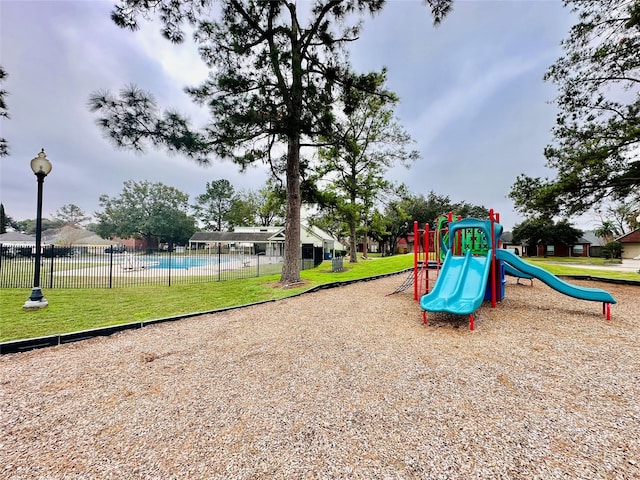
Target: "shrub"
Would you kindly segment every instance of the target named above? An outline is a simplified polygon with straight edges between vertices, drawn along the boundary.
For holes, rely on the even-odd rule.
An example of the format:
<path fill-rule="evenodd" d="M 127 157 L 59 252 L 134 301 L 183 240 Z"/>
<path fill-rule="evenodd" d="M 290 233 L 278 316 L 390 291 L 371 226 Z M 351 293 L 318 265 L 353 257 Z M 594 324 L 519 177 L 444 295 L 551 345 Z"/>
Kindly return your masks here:
<path fill-rule="evenodd" d="M 602 254 L 606 259 L 621 258 L 622 250 L 622 244 L 617 241 L 611 241 L 606 244 L 602 249 Z"/>

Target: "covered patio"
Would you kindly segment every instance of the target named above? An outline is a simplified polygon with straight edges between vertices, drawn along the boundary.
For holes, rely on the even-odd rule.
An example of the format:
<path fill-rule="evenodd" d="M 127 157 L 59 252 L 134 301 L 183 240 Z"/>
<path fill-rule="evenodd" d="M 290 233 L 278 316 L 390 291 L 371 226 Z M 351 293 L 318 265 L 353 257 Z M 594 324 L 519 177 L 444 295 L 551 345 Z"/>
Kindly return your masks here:
<path fill-rule="evenodd" d="M 206 250 L 210 253 L 214 253 L 218 252 L 234 254 L 239 253 L 247 255 L 255 255 L 262 254 L 271 257 L 279 257 L 283 256 L 284 250 L 284 227 L 276 231 L 258 232 L 196 232 L 189 241 L 189 250 Z"/>

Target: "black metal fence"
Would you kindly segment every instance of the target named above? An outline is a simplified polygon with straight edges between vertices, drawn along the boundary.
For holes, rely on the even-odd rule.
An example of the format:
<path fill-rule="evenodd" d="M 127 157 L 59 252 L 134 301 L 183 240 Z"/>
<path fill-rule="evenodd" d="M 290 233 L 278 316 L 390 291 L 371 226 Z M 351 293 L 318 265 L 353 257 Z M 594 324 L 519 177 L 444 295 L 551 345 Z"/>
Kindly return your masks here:
<path fill-rule="evenodd" d="M 137 252 L 125 251 L 116 247 L 58 246 L 49 245 L 42 247 L 41 258 L 40 283 L 41 288 L 111 288 L 137 286 L 205 283 L 278 274 L 282 272 L 283 258 L 263 255 L 250 255 L 243 252 L 220 248 L 204 251 L 144 251 Z M 0 245 L 0 288 L 32 288 L 35 264 L 34 246 Z M 323 260 L 302 259 L 301 269 L 311 269 Z"/>

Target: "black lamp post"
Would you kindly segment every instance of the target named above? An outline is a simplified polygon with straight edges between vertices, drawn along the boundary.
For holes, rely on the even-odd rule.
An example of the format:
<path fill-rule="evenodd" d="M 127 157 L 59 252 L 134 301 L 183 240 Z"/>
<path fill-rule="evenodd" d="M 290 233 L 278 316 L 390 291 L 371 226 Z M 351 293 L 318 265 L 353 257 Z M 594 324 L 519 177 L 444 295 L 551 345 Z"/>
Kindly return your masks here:
<path fill-rule="evenodd" d="M 23 307 L 25 309 L 32 310 L 44 308 L 48 306 L 48 302 L 44 297 L 40 288 L 41 245 L 42 221 L 42 197 L 44 178 L 52 171 L 52 165 L 46 156 L 43 148 L 42 150 L 30 163 L 31 168 L 37 178 L 37 206 L 36 229 L 35 264 L 33 286 L 31 294 L 29 298 L 25 303 Z"/>

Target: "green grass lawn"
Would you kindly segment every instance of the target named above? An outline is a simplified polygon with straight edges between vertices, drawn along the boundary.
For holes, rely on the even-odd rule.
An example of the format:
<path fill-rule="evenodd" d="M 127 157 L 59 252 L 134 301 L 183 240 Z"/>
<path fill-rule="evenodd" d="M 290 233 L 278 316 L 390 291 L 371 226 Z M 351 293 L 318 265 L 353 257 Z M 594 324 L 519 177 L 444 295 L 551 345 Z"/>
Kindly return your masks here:
<path fill-rule="evenodd" d="M 0 341 L 5 341 L 72 332 L 101 327 L 207 311 L 285 297 L 307 290 L 321 284 L 351 280 L 396 272 L 413 266 L 413 255 L 399 255 L 380 259 L 362 260 L 355 264 L 344 263 L 345 271 L 332 274 L 330 261 L 323 262 L 317 269 L 301 271 L 302 285 L 284 288 L 278 283 L 279 275 L 188 285 L 130 287 L 108 289 L 42 289 L 49 304 L 47 308 L 37 311 L 24 311 L 22 306 L 30 294 L 30 290 L 20 289 L 0 289 Z"/>
<path fill-rule="evenodd" d="M 632 271 L 621 271 L 608 268 L 608 267 L 621 264 L 621 260 L 606 260 L 602 258 L 574 257 L 532 257 L 525 260 L 550 272 L 556 275 L 567 275 L 582 276 L 587 275 L 593 277 L 612 279 L 640 281 L 640 274 Z M 571 265 L 586 265 L 595 267 L 602 266 L 602 269 L 591 268 L 587 269 Z"/>
<path fill-rule="evenodd" d="M 207 311 L 285 297 L 305 291 L 318 285 L 364 278 L 401 271 L 413 266 L 413 254 L 359 260 L 358 264 L 349 264 L 346 258 L 343 272 L 331 273 L 331 261 L 323 262 L 318 268 L 301 272 L 303 284 L 284 289 L 278 282 L 278 275 L 193 285 L 156 286 L 104 289 L 44 289 L 43 293 L 49 302 L 49 307 L 39 311 L 24 311 L 22 307 L 29 296 L 31 290 L 19 289 L 0 289 L 0 341 L 5 341 L 72 332 L 101 327 Z M 557 275 L 589 275 L 595 277 L 640 280 L 640 275 L 634 272 L 621 272 L 606 269 L 604 262 L 602 270 L 583 269 L 564 265 L 564 259 L 547 259 L 537 258 L 527 260 Z M 584 259 L 590 262 L 602 259 Z"/>
<path fill-rule="evenodd" d="M 596 257 L 527 257 L 526 260 L 534 264 L 551 264 L 555 263 L 564 264 L 576 264 L 598 266 L 606 266 L 619 265 L 622 263 L 620 259 L 607 259 Z"/>

